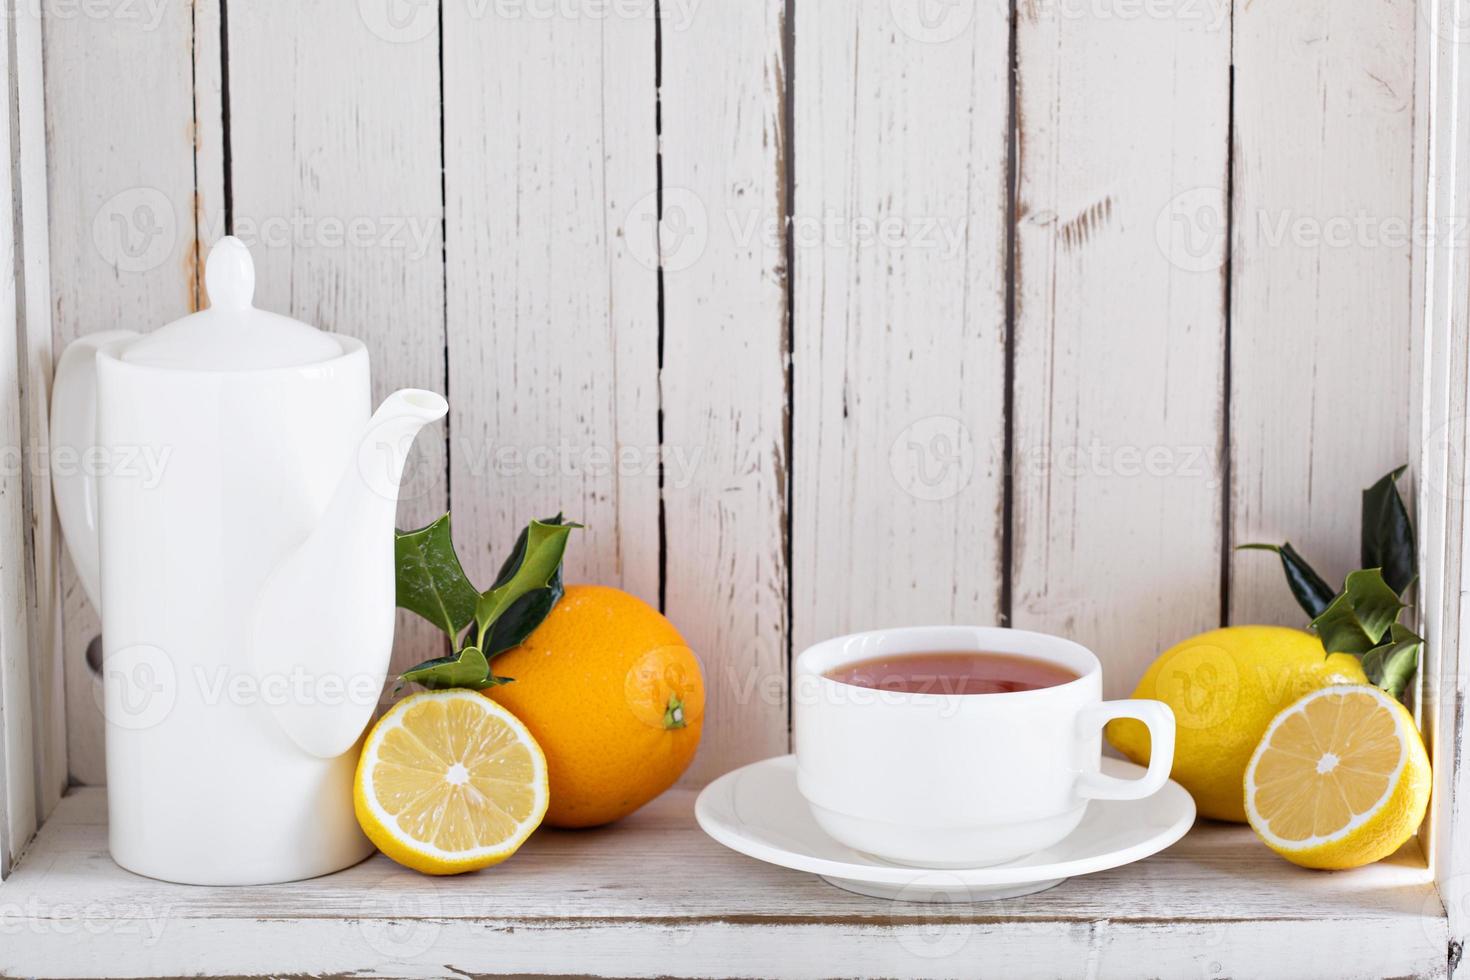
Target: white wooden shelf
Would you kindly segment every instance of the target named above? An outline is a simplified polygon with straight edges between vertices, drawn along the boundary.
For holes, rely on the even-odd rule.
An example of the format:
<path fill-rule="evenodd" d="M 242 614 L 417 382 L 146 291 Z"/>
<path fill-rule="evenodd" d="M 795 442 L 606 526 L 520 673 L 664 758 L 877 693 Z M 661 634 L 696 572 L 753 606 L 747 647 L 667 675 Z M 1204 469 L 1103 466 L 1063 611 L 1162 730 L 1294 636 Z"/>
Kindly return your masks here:
<path fill-rule="evenodd" d="M 807 874 L 771 867 L 730 852 L 703 835 L 692 818 L 694 793 L 676 789 L 617 826 L 585 832 L 541 831 L 509 863 L 474 875 L 432 880 L 377 857 L 337 875 L 286 885 L 230 888 L 169 885 L 133 875 L 114 866 L 106 851 L 105 790 L 79 788 L 62 801 L 0 892 L 0 972 L 5 975 L 118 976 L 330 974 L 427 977 L 490 973 L 751 976 L 909 975 L 1287 977 L 1443 976 L 1447 971 L 1449 929 L 1417 843 L 1382 865 L 1334 875 L 1298 870 L 1272 855 L 1243 827 L 1203 823 L 1172 849 L 1136 865 L 1070 881 L 1036 896 L 974 905 L 896 904 L 843 892 Z"/>

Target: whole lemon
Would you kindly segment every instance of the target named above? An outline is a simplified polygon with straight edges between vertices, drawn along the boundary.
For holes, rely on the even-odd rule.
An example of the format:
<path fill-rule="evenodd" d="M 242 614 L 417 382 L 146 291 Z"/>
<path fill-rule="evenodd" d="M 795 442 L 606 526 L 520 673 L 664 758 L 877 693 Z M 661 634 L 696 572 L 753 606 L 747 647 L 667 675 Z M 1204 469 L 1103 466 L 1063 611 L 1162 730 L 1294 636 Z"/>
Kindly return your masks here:
<path fill-rule="evenodd" d="M 1172 777 L 1191 793 L 1202 817 L 1246 823 L 1244 773 L 1258 742 L 1277 713 L 1307 693 L 1334 684 L 1367 682 L 1357 657 L 1346 654 L 1327 655 L 1317 636 L 1300 630 L 1270 626 L 1233 626 L 1202 633 L 1167 650 L 1151 664 L 1131 696 L 1165 702 L 1175 713 L 1177 732 Z M 1106 725 L 1107 740 L 1134 762 L 1147 765 L 1149 758 L 1149 737 L 1143 723 L 1122 718 Z"/>
<path fill-rule="evenodd" d="M 705 698 L 702 674 L 697 660 L 675 627 L 659 612 L 635 596 L 614 588 L 594 585 L 570 585 L 544 621 L 519 645 L 494 659 L 493 672 L 515 680 L 483 692 L 525 723 L 546 755 L 551 795 L 544 823 L 567 828 L 601 825 L 628 815 L 670 787 L 691 763 L 700 739 Z"/>

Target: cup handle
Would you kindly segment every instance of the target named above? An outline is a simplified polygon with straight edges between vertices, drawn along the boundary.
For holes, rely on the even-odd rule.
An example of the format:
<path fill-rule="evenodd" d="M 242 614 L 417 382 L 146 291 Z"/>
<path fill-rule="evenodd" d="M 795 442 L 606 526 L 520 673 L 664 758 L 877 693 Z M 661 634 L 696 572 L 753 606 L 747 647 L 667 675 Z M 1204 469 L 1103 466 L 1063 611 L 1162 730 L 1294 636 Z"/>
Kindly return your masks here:
<path fill-rule="evenodd" d="M 1121 700 L 1101 703 L 1085 708 L 1078 716 L 1079 737 L 1087 738 L 1108 721 L 1120 718 L 1136 719 L 1147 726 L 1151 742 L 1150 759 L 1146 774 L 1139 779 L 1125 779 L 1094 772 L 1083 773 L 1077 780 L 1077 794 L 1085 799 L 1120 800 L 1142 799 L 1159 791 L 1167 781 L 1171 770 L 1175 746 L 1176 724 L 1172 710 L 1164 703 L 1153 700 Z"/>

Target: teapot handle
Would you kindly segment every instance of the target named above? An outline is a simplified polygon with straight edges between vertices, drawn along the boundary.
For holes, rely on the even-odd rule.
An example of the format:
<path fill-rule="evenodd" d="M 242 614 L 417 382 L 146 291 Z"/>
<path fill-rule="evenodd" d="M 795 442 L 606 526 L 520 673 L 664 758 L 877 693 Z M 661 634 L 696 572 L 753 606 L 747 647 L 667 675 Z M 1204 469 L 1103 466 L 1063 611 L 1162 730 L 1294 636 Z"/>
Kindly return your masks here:
<path fill-rule="evenodd" d="M 105 345 L 138 335 L 132 331 L 117 330 L 88 334 L 72 342 L 61 355 L 54 375 L 50 420 L 50 464 L 54 498 L 67 547 L 89 600 L 101 617 L 98 509 L 98 487 L 91 458 L 96 444 L 97 414 L 97 351 Z"/>

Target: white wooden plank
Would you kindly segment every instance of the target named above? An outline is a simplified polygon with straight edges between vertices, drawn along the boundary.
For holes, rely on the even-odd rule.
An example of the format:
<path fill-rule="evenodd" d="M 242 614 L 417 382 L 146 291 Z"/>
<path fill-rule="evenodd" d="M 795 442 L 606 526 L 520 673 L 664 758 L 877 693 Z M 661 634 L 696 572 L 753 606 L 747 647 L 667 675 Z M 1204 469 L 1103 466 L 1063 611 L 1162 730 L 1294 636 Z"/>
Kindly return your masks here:
<path fill-rule="evenodd" d="M 80 334 L 119 328 L 147 330 L 191 311 L 197 301 L 195 137 L 193 94 L 194 9 L 188 4 L 119 5 L 108 17 L 82 16 L 80 9 L 43 5 L 49 220 L 54 353 Z M 88 784 L 104 781 L 102 721 L 95 676 L 87 669 L 84 656 L 99 627 L 68 561 L 63 560 L 64 646 L 69 767 L 72 779 Z"/>
<path fill-rule="evenodd" d="M 43 452 L 47 445 L 50 384 L 53 360 L 48 244 L 42 27 L 40 9 L 21 4 L 12 12 L 15 34 L 14 132 L 18 136 L 16 185 L 23 249 L 22 279 L 24 319 L 18 336 L 23 348 L 22 411 L 26 439 L 24 456 L 29 529 L 27 548 L 28 627 L 32 654 L 32 706 L 37 817 L 41 821 L 54 808 L 67 784 L 64 675 L 61 640 L 61 608 L 58 566 L 60 538 L 52 507 L 49 457 Z"/>
<path fill-rule="evenodd" d="M 1425 840 L 1448 917 L 1451 956 L 1462 954 L 1470 929 L 1470 770 L 1464 763 L 1465 705 L 1470 674 L 1465 659 L 1470 648 L 1470 596 L 1464 570 L 1470 558 L 1470 423 L 1470 256 L 1459 239 L 1438 232 L 1420 238 L 1417 271 L 1423 282 L 1416 294 L 1415 325 L 1420 331 L 1421 406 L 1417 429 L 1419 492 L 1417 522 L 1422 577 L 1418 588 L 1421 632 L 1427 639 L 1427 655 L 1421 669 L 1420 706 L 1434 770 L 1434 787 Z M 1419 83 L 1421 92 L 1415 124 L 1417 160 L 1424 168 L 1416 177 L 1420 205 L 1414 212 L 1427 230 L 1456 228 L 1470 203 L 1464 175 L 1470 163 L 1470 120 L 1462 94 L 1470 84 L 1470 1 L 1438 0 L 1421 7 Z"/>
<path fill-rule="evenodd" d="M 452 412 L 451 469 L 455 539 L 473 581 L 486 588 L 526 521 L 561 511 L 587 526 L 573 537 L 566 558 L 567 580 L 617 585 L 657 605 L 659 585 L 657 378 L 657 260 L 651 226 L 656 179 L 654 31 L 651 0 L 642 15 L 599 18 L 574 6 L 567 16 L 535 17 L 459 4 L 444 6 L 444 82 L 448 340 Z"/>
<path fill-rule="evenodd" d="M 27 437 L 22 423 L 21 402 L 26 367 L 19 337 L 24 311 L 19 175 L 15 168 L 18 119 L 15 23 L 7 9 L 0 31 L 0 74 L 6 81 L 5 117 L 0 128 L 0 187 L 7 188 L 10 206 L 0 211 L 0 449 L 5 454 L 0 470 L 0 878 L 5 878 L 37 827 L 37 790 L 33 765 L 34 742 L 27 576 L 25 477 L 21 456 Z"/>
<path fill-rule="evenodd" d="M 1411 355 L 1410 279 L 1415 27 L 1414 0 L 1361 3 L 1305 2 L 1235 6 L 1235 127 L 1231 337 L 1232 543 L 1290 540 L 1327 579 L 1338 584 L 1359 562 L 1360 490 L 1409 459 L 1410 418 L 1419 411 Z M 1284 585 L 1279 562 L 1256 551 L 1231 556 L 1230 621 L 1303 625 L 1305 617 Z"/>
<path fill-rule="evenodd" d="M 1068 635 L 1095 650 L 1104 662 L 1106 694 L 1124 696 L 1160 650 L 1219 622 L 1222 495 L 1217 461 L 1223 421 L 1224 241 L 1200 241 L 1195 224 L 1223 216 L 1226 186 L 1230 40 L 1228 7 L 1218 4 L 1152 5 L 1129 17 L 1110 6 L 1081 12 L 1067 4 L 1021 3 L 1017 16 L 1017 164 L 1013 442 L 1013 625 Z"/>
<path fill-rule="evenodd" d="M 122 872 L 106 857 L 103 791 L 82 789 L 67 798 L 11 881 L 0 886 L 0 923 L 7 929 L 3 969 L 8 975 L 361 974 L 424 977 L 472 973 L 816 977 L 838 975 L 1331 977 L 1444 976 L 1446 920 L 1415 844 L 1383 864 L 1345 874 L 1318 874 L 1290 866 L 1261 846 L 1248 828 L 1204 824 L 1163 854 L 1024 898 L 971 905 L 897 904 L 843 892 L 811 876 L 758 863 L 723 848 L 699 832 L 692 818 L 692 792 L 675 789 L 617 826 L 591 831 L 539 831 L 514 859 L 487 872 L 448 879 L 428 879 L 376 857 L 342 873 L 283 887 L 201 887 L 168 885 Z"/>
<path fill-rule="evenodd" d="M 1006 357 L 1006 302 L 1007 200 L 1009 23 L 1004 3 L 948 8 L 963 23 L 926 29 L 906 4 L 836 0 L 795 4 L 794 212 L 793 629 L 795 651 L 821 639 L 860 629 L 926 622 L 996 623 L 1001 619 Z"/>
<path fill-rule="evenodd" d="M 233 232 L 250 247 L 256 264 L 256 304 L 365 341 L 371 359 L 375 400 L 402 386 L 445 391 L 443 259 L 438 102 L 438 44 L 434 33 L 405 42 L 353 5 L 280 2 L 227 6 L 230 143 L 232 150 Z M 400 492 L 398 525 L 416 528 L 440 516 L 447 509 L 445 430 L 436 426 L 417 437 Z M 399 612 L 393 661 L 395 671 L 443 652 L 443 638 L 424 620 Z"/>
<path fill-rule="evenodd" d="M 708 779 L 737 765 L 785 751 L 787 743 L 787 556 L 786 261 L 779 237 L 768 233 L 783 226 L 787 134 L 782 130 L 785 83 L 782 0 L 688 7 L 662 5 L 661 121 L 663 314 L 662 407 L 666 461 L 663 491 L 666 525 L 665 612 L 702 658 L 708 695 L 702 748 L 691 772 L 694 780 Z"/>

